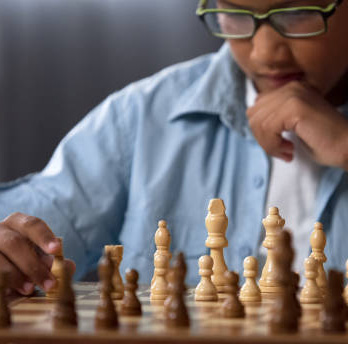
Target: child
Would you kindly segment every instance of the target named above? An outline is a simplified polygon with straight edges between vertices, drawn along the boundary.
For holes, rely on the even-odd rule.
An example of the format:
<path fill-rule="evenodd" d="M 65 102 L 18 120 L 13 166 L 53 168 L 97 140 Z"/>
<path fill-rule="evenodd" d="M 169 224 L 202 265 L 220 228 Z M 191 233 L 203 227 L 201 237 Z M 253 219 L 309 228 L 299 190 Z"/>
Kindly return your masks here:
<path fill-rule="evenodd" d="M 241 272 L 243 259 L 248 255 L 265 256 L 260 248 L 263 232 L 261 221 L 269 205 L 277 205 L 293 232 L 298 256 L 295 267 L 301 270 L 302 258 L 309 254 L 309 234 L 316 220 L 323 221 L 327 236 L 328 267 L 344 268 L 348 238 L 344 230 L 348 219 L 348 131 L 347 82 L 348 50 L 346 44 L 348 33 L 348 3 L 328 0 L 279 1 L 227 0 L 209 1 L 201 0 L 198 13 L 213 35 L 226 39 L 226 43 L 219 52 L 172 67 L 112 95 L 96 108 L 63 139 L 46 168 L 42 172 L 2 186 L 0 192 L 1 223 L 0 228 L 0 267 L 11 271 L 10 286 L 25 294 L 31 293 L 36 283 L 47 291 L 55 282 L 49 271 L 54 253 L 60 248 L 55 236 L 64 236 L 65 255 L 75 260 L 78 279 L 95 266 L 104 244 L 121 243 L 125 246 L 122 268 L 132 266 L 139 270 L 142 282 L 149 282 L 153 271 L 154 235 L 159 219 L 165 219 L 172 234 L 172 250 L 184 251 L 188 266 L 188 284 L 194 284 L 198 279 L 198 258 L 206 253 L 205 241 L 207 234 L 204 223 L 209 199 L 218 197 L 224 199 L 229 220 L 227 235 L 229 246 L 224 252 L 229 268 Z M 75 264 L 66 261 L 73 270 Z"/>

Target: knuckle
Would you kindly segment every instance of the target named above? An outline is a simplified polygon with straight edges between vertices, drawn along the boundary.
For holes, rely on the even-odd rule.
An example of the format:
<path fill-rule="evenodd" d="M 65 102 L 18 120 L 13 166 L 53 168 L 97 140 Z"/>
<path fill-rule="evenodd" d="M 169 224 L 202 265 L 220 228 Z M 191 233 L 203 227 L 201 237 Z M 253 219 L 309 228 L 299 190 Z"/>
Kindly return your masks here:
<path fill-rule="evenodd" d="M 31 228 L 35 227 L 43 222 L 42 221 L 42 220 L 34 216 L 27 215 L 23 215 L 20 221 L 21 225 L 25 228 Z"/>
<path fill-rule="evenodd" d="M 8 231 L 2 238 L 2 246 L 7 249 L 6 250 L 10 252 L 14 252 L 19 249 L 20 249 L 20 247 L 23 242 L 24 238 L 19 233 L 12 231 Z"/>

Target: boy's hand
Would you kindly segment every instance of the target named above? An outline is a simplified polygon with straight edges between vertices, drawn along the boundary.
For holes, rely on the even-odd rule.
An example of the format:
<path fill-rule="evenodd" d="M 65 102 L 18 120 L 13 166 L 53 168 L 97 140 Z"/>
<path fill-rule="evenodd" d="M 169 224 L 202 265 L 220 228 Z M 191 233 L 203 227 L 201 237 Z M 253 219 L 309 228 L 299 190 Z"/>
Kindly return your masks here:
<path fill-rule="evenodd" d="M 286 161 L 291 161 L 293 157 L 293 144 L 282 137 L 282 132 L 287 131 L 292 131 L 307 145 L 311 152 L 313 159 L 319 163 L 324 165 L 340 167 L 348 171 L 348 120 L 340 113 L 318 93 L 313 89 L 297 81 L 289 83 L 282 87 L 271 92 L 259 95 L 254 106 L 250 107 L 247 111 L 247 115 L 249 119 L 250 126 L 256 139 L 268 154 L 282 159 Z"/>
<path fill-rule="evenodd" d="M 53 255 L 60 250 L 60 242 L 56 238 L 46 223 L 38 218 L 18 213 L 14 213 L 0 223 L 0 270 L 4 270 L 9 272 L 9 287 L 16 290 L 20 293 L 26 295 L 31 294 L 34 290 L 35 285 L 38 285 L 46 291 L 47 291 L 55 285 L 55 278 L 50 272 L 53 260 Z M 75 264 L 69 260 L 65 261 L 72 273 L 75 271 Z"/>

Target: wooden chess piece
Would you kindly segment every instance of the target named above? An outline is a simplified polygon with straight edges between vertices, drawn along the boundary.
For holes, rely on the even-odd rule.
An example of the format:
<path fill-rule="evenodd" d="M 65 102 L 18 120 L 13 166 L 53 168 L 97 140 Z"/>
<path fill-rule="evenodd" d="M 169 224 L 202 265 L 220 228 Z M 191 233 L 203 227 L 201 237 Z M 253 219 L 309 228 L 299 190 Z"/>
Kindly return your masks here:
<path fill-rule="evenodd" d="M 154 263 L 155 269 L 154 278 L 155 278 L 152 284 L 151 289 L 150 300 L 159 301 L 163 301 L 167 298 L 168 294 L 168 285 L 166 277 L 167 275 L 169 262 L 168 255 L 158 254 L 154 256 Z"/>
<path fill-rule="evenodd" d="M 258 274 L 258 263 L 256 257 L 249 256 L 244 259 L 244 271 L 243 275 L 245 278 L 245 282 L 240 291 L 239 299 L 243 302 L 261 302 L 261 292 L 259 287 L 256 282 L 256 278 Z"/>
<path fill-rule="evenodd" d="M 243 304 L 239 301 L 238 294 L 239 288 L 238 286 L 239 278 L 238 274 L 232 271 L 225 271 L 225 279 L 227 283 L 225 290 L 227 296 L 222 304 L 221 309 L 221 315 L 225 318 L 245 318 L 245 312 Z"/>
<path fill-rule="evenodd" d="M 323 302 L 322 292 L 318 286 L 316 281 L 318 274 L 318 264 L 317 260 L 312 257 L 308 257 L 310 258 L 305 259 L 304 265 L 305 269 L 305 273 L 306 281 L 302 290 L 300 294 L 300 302 L 304 304 L 315 304 Z"/>
<path fill-rule="evenodd" d="M 321 291 L 324 298 L 327 288 L 327 280 L 325 271 L 323 265 L 327 260 L 325 253 L 324 255 L 324 250 L 326 243 L 326 237 L 323 228 L 323 224 L 319 222 L 315 222 L 314 229 L 310 237 L 310 243 L 312 248 L 312 252 L 310 256 L 316 259 L 318 263 L 318 275 L 316 279 L 317 284 Z"/>
<path fill-rule="evenodd" d="M 179 263 L 178 266 L 171 269 L 170 278 L 172 279 L 171 283 L 170 292 L 170 298 L 165 307 L 165 321 L 167 326 L 176 328 L 179 327 L 189 327 L 190 321 L 187 309 L 184 300 L 185 287 L 184 280 L 184 274 L 182 270 L 182 265 L 181 268 Z"/>
<path fill-rule="evenodd" d="M 155 256 L 159 254 L 167 256 L 168 260 L 168 269 L 172 255 L 169 250 L 171 241 L 171 236 L 169 231 L 167 227 L 167 222 L 161 219 L 158 223 L 158 228 L 155 234 L 155 237 L 156 251 L 154 255 L 155 260 Z M 151 283 L 151 288 L 153 284 L 156 276 L 156 272 L 154 270 L 154 274 Z M 168 271 L 167 269 L 166 273 L 166 275 Z"/>
<path fill-rule="evenodd" d="M 164 301 L 164 305 L 163 303 L 164 309 L 164 315 L 168 310 L 168 308 L 172 300 L 173 293 L 174 275 L 174 270 L 173 268 L 169 268 L 167 275 L 167 289 L 168 295 Z"/>
<path fill-rule="evenodd" d="M 75 307 L 75 295 L 71 283 L 71 277 L 70 272 L 64 263 L 65 262 L 57 262 L 57 272 L 60 283 L 59 284 L 58 295 L 55 307 L 52 313 L 52 324 L 54 329 L 60 329 L 73 328 L 77 327 L 77 317 Z"/>
<path fill-rule="evenodd" d="M 294 257 L 294 252 L 291 241 L 292 241 L 290 231 L 284 230 L 278 233 L 277 245 L 274 249 L 274 258 L 277 265 L 277 272 L 279 275 L 274 277 L 280 284 L 282 292 L 278 294 L 273 305 L 269 325 L 270 331 L 273 333 L 293 333 L 298 331 L 298 324 L 299 314 L 298 309 L 294 300 L 294 294 L 295 290 L 293 281 L 293 277 L 291 268 Z"/>
<path fill-rule="evenodd" d="M 213 260 L 210 256 L 207 255 L 200 257 L 198 262 L 199 268 L 199 275 L 201 276 L 201 280 L 197 286 L 195 290 L 195 301 L 218 301 L 218 293 L 216 288 L 214 284 L 212 283 L 211 276 L 213 273 L 212 266 L 213 268 Z"/>
<path fill-rule="evenodd" d="M 347 305 L 348 305 L 348 282 L 344 290 L 344 298 Z M 346 276 L 348 279 L 348 259 L 346 262 Z"/>
<path fill-rule="evenodd" d="M 60 250 L 55 254 L 51 269 L 52 276 L 53 275 L 56 279 L 56 283 L 50 290 L 46 292 L 46 297 L 51 298 L 57 298 L 58 294 L 60 280 L 59 271 L 59 267 L 60 263 L 64 262 L 63 249 L 63 244 L 62 239 L 61 237 L 57 237 L 57 239 L 60 243 Z"/>
<path fill-rule="evenodd" d="M 0 329 L 9 328 L 11 325 L 11 316 L 6 297 L 6 290 L 8 287 L 8 283 L 9 273 L 6 271 L 0 271 Z"/>
<path fill-rule="evenodd" d="M 109 254 L 114 266 L 113 268 L 112 285 L 113 289 L 112 290 L 111 296 L 113 300 L 120 300 L 123 298 L 124 294 L 124 286 L 121 275 L 119 269 L 119 267 L 123 257 L 123 246 L 121 245 L 106 245 L 105 248 L 105 252 Z"/>
<path fill-rule="evenodd" d="M 118 328 L 118 318 L 116 310 L 111 295 L 113 288 L 112 281 L 114 266 L 109 252 L 106 249 L 104 255 L 100 260 L 98 267 L 99 280 L 101 285 L 100 296 L 100 301 L 97 308 L 96 312 L 95 321 L 95 327 L 97 330 L 102 329 L 114 329 Z"/>
<path fill-rule="evenodd" d="M 266 232 L 266 236 L 263 242 L 263 246 L 268 249 L 267 258 L 262 273 L 259 283 L 260 288 L 262 297 L 273 297 L 278 294 L 282 293 L 282 285 L 279 279 L 280 274 L 278 270 L 274 255 L 274 250 L 277 245 L 278 234 L 280 233 L 282 228 L 284 227 L 285 221 L 279 214 L 279 210 L 275 207 L 270 207 L 268 216 L 262 221 Z"/>
<path fill-rule="evenodd" d="M 343 292 L 343 274 L 340 272 L 334 270 L 330 270 L 328 276 L 328 287 L 327 294 L 324 301 L 324 309 L 322 315 L 322 327 L 324 332 L 331 333 L 341 333 L 346 331 L 345 323 L 346 319 L 346 305 L 342 296 Z"/>
<path fill-rule="evenodd" d="M 214 263 L 213 268 L 213 273 L 212 280 L 217 289 L 219 293 L 224 293 L 224 288 L 226 284 L 224 274 L 227 269 L 224 258 L 223 252 L 223 248 L 228 246 L 228 242 L 225 236 L 228 224 L 228 219 L 225 213 L 225 206 L 223 200 L 219 199 L 212 199 L 209 204 L 208 209 L 209 212 L 205 220 L 206 227 L 208 232 L 208 237 L 205 243 L 206 247 L 210 248 L 210 254 L 212 258 Z"/>
<path fill-rule="evenodd" d="M 292 290 L 294 301 L 294 305 L 297 311 L 297 314 L 299 318 L 302 316 L 302 310 L 301 305 L 299 301 L 297 296 L 299 289 L 300 276 L 298 273 L 294 272 L 292 272 L 292 280 L 291 278 L 292 286 L 293 290 Z"/>
<path fill-rule="evenodd" d="M 127 269 L 125 277 L 126 278 L 125 291 L 124 296 L 121 303 L 121 314 L 125 316 L 140 316 L 142 313 L 141 304 L 138 298 L 137 299 L 136 291 L 138 287 L 137 280 L 138 282 L 139 275 L 137 271 L 133 269 Z"/>

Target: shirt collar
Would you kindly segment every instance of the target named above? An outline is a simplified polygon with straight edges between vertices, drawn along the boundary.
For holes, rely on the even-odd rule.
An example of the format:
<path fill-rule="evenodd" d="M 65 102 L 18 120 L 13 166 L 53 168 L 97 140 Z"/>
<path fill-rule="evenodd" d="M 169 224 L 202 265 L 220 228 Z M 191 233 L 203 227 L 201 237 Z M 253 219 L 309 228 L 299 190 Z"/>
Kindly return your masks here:
<path fill-rule="evenodd" d="M 226 42 L 217 53 L 213 55 L 211 62 L 206 70 L 199 79 L 192 84 L 182 95 L 175 104 L 177 104 L 169 116 L 169 121 L 173 121 L 191 115 L 218 115 L 223 123 L 229 127 L 236 129 L 245 135 L 250 134 L 245 113 L 246 112 L 245 95 L 245 76 L 232 57 L 229 46 Z"/>

